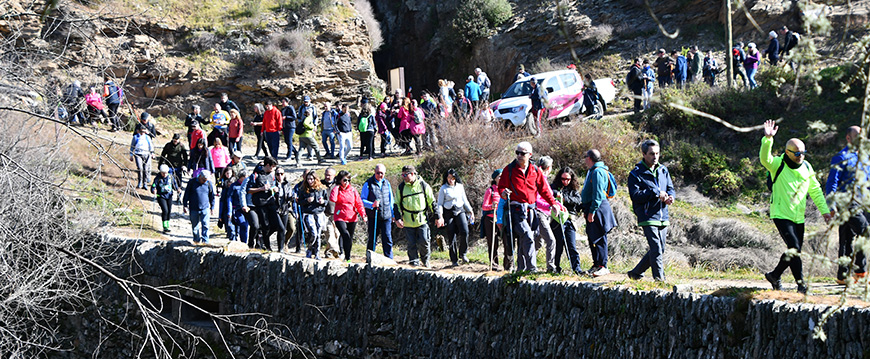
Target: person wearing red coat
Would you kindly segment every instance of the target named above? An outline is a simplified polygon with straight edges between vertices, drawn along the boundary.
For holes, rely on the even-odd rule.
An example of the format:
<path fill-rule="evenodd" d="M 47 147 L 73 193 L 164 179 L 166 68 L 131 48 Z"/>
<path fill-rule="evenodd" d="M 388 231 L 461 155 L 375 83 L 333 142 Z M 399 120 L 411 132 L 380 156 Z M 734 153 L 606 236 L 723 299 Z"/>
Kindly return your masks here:
<path fill-rule="evenodd" d="M 360 196 L 356 189 L 350 184 L 351 178 L 349 172 L 343 170 L 339 172 L 335 179 L 336 186 L 330 191 L 329 200 L 333 208 L 333 220 L 340 234 L 341 245 L 346 261 L 350 262 L 353 236 L 357 222 L 361 218 L 364 223 L 366 220 L 366 213 Z"/>
<path fill-rule="evenodd" d="M 283 117 L 280 111 L 276 108 L 271 100 L 266 100 L 266 110 L 263 116 L 262 132 L 270 154 L 277 154 L 278 149 L 281 137 L 281 132 L 283 128 Z"/>

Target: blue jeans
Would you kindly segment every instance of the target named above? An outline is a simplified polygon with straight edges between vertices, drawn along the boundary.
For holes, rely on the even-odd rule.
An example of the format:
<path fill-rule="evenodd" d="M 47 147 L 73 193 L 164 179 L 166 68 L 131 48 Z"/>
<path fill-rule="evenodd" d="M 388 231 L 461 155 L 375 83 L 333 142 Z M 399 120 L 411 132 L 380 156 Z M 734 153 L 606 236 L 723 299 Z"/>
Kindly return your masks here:
<path fill-rule="evenodd" d="M 649 245 L 650 249 L 636 266 L 630 273 L 639 276 L 643 274 L 647 269 L 652 268 L 652 275 L 655 280 L 664 281 L 663 256 L 668 228 L 664 226 L 643 226 L 643 231 Z"/>
<path fill-rule="evenodd" d="M 293 136 L 295 133 L 295 127 L 285 127 L 282 132 L 283 132 L 284 141 L 288 149 L 288 153 L 287 158 L 290 158 L 295 153 L 298 157 L 298 153 L 293 143 Z M 273 157 L 277 159 L 277 152 L 273 153 Z"/>
<path fill-rule="evenodd" d="M 382 219 L 376 217 L 375 211 L 366 208 L 366 213 L 368 218 L 367 227 L 368 231 L 367 242 L 367 249 L 374 251 L 376 250 L 376 246 L 377 236 L 380 235 L 384 256 L 391 258 L 393 258 L 392 250 L 393 244 L 391 233 L 391 228 L 392 224 L 390 219 Z"/>
<path fill-rule="evenodd" d="M 191 208 L 189 213 L 189 217 L 191 222 L 193 239 L 195 243 L 208 243 L 208 231 L 210 216 L 209 209 L 200 210 Z"/>
<path fill-rule="evenodd" d="M 333 130 L 323 129 L 321 135 L 322 140 L 322 144 L 325 150 L 325 153 L 330 157 L 335 157 L 335 140 L 336 136 Z"/>
<path fill-rule="evenodd" d="M 278 151 L 281 138 L 281 132 L 265 132 L 264 135 L 264 139 L 270 155 L 272 155 L 272 157 L 277 159 Z"/>
<path fill-rule="evenodd" d="M 428 224 L 424 224 L 417 228 L 405 227 L 404 228 L 408 244 L 408 252 L 409 262 L 413 265 L 419 265 L 418 252 L 424 266 L 429 264 L 430 254 L 430 233 Z"/>
<path fill-rule="evenodd" d="M 753 89 L 758 87 L 758 85 L 755 79 L 755 76 L 757 72 L 757 68 L 746 68 L 747 75 L 750 89 Z"/>
<path fill-rule="evenodd" d="M 576 245 L 576 230 L 573 222 L 569 219 L 563 226 L 554 220 L 551 220 L 550 224 L 556 240 L 555 259 L 554 260 L 557 272 L 561 272 L 561 268 L 560 266 L 562 253 L 566 251 L 572 269 L 575 273 L 579 273 L 581 271 L 579 255 Z"/>

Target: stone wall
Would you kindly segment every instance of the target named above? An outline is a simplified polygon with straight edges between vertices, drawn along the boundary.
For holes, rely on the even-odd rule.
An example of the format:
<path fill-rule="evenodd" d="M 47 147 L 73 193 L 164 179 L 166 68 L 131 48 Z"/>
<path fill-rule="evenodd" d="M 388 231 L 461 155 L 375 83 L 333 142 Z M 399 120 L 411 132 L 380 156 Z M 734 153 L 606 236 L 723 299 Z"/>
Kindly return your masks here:
<path fill-rule="evenodd" d="M 134 252 L 144 278 L 164 284 L 184 283 L 202 292 L 191 296 L 218 304 L 211 306 L 223 314 L 257 312 L 272 316 L 272 321 L 286 325 L 298 342 L 315 351 L 321 357 L 518 358 L 616 357 L 621 358 L 720 358 L 771 357 L 810 358 L 865 357 L 870 341 L 864 331 L 870 328 L 870 312 L 864 309 L 847 309 L 838 313 L 825 325 L 828 341 L 812 340 L 812 330 L 827 307 L 768 301 L 750 301 L 690 293 L 640 292 L 618 288 L 609 288 L 593 283 L 551 281 L 517 282 L 508 277 L 467 276 L 327 261 L 302 260 L 277 254 L 226 253 L 221 249 L 196 248 L 170 243 L 141 242 Z"/>

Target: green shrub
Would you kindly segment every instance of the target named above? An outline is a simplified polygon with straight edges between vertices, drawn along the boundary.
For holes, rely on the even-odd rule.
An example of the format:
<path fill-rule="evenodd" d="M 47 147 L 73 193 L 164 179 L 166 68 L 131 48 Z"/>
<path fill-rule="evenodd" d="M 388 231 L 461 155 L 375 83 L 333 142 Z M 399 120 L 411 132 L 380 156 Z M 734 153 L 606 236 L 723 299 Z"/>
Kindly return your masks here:
<path fill-rule="evenodd" d="M 481 9 L 488 23 L 489 27 L 494 28 L 502 24 L 513 16 L 511 7 L 507 0 L 473 0 L 469 3 L 476 3 Z"/>
<path fill-rule="evenodd" d="M 465 0 L 458 8 L 450 26 L 450 32 L 449 37 L 453 40 L 465 46 L 469 46 L 479 39 L 488 37 L 492 33 L 494 28 L 500 25 L 509 19 L 513 14 L 509 3 L 505 0 Z"/>
<path fill-rule="evenodd" d="M 719 171 L 711 173 L 704 177 L 704 182 L 709 194 L 719 197 L 733 196 L 740 194 L 740 186 L 742 182 L 741 178 L 726 168 Z"/>
<path fill-rule="evenodd" d="M 552 71 L 561 70 L 565 69 L 568 63 L 552 62 L 549 58 L 545 57 L 537 60 L 536 62 L 529 66 L 528 70 L 530 73 L 535 74 Z"/>

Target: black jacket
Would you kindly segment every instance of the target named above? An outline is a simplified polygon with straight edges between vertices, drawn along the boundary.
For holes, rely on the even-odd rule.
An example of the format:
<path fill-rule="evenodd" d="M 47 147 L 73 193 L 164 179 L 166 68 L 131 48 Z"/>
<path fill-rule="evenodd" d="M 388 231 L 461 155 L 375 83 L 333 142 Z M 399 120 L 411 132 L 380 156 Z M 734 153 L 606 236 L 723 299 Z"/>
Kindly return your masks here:
<path fill-rule="evenodd" d="M 182 141 L 179 141 L 177 145 L 174 145 L 170 140 L 164 147 L 161 153 L 158 165 L 167 164 L 171 168 L 180 168 L 188 164 L 188 153 Z"/>

